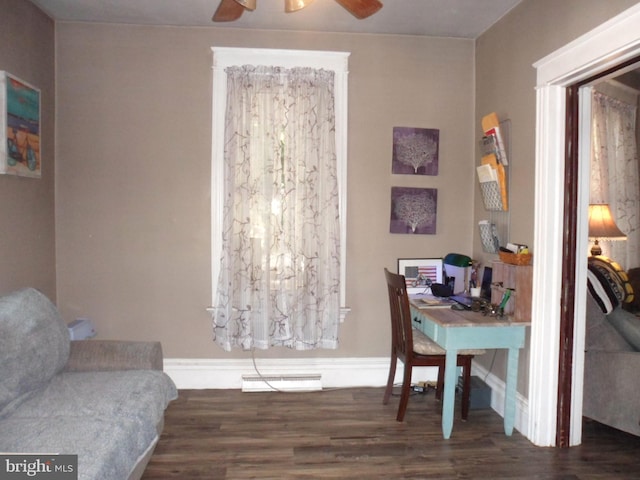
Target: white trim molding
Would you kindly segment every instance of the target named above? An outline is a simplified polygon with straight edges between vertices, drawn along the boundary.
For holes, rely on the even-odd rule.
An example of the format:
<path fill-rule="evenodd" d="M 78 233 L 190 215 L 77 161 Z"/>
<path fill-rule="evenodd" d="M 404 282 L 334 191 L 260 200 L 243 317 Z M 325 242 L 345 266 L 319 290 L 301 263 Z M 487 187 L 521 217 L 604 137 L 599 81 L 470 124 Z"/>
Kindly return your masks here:
<path fill-rule="evenodd" d="M 537 446 L 555 446 L 556 436 L 560 309 L 559 299 L 562 273 L 562 225 L 564 201 L 565 110 L 567 87 L 599 74 L 640 54 L 640 3 L 534 64 L 537 71 L 537 116 L 536 141 L 535 232 L 534 243 L 539 261 L 534 262 L 530 367 L 528 437 Z M 584 202 L 584 184 L 579 189 L 578 233 L 575 302 L 576 319 L 584 318 L 586 299 L 586 265 L 579 259 L 586 259 L 588 248 L 586 229 L 588 202 Z M 570 445 L 581 444 L 582 401 L 584 356 L 580 350 L 584 345 L 584 327 L 575 330 Z M 580 182 L 585 183 L 588 164 L 585 160 L 588 153 L 582 138 L 580 151 Z M 586 132 L 584 112 L 580 112 L 580 135 Z M 586 106 L 583 99 L 581 106 Z"/>
<path fill-rule="evenodd" d="M 472 374 L 481 378 L 491 389 L 491 408 L 504 418 L 505 401 L 506 393 L 506 385 L 504 381 L 497 376 L 493 374 L 481 365 L 474 363 L 472 366 Z M 518 392 L 516 392 L 516 406 L 514 424 L 514 428 L 526 437 L 528 437 L 529 407 L 527 398 Z"/>
<path fill-rule="evenodd" d="M 242 385 L 242 376 L 257 373 L 267 375 L 322 374 L 322 388 L 359 387 L 378 387 L 386 385 L 390 361 L 387 357 L 362 357 L 360 358 L 311 358 L 289 359 L 257 358 L 254 363 L 253 358 L 241 359 L 164 359 L 164 370 L 174 381 L 179 389 L 239 389 Z M 418 380 L 436 380 L 436 369 L 426 368 L 424 369 L 414 369 L 414 374 Z M 402 364 L 400 361 L 395 380 L 401 383 L 402 375 Z"/>
<path fill-rule="evenodd" d="M 255 364 L 260 374 L 267 376 L 276 375 L 320 375 L 322 388 L 381 387 L 386 385 L 390 361 L 389 357 L 363 357 L 351 358 L 256 359 Z M 256 374 L 253 359 L 189 359 L 169 358 L 164 360 L 164 369 L 179 389 L 241 389 L 243 376 Z M 472 367 L 472 375 L 477 375 L 492 389 L 491 408 L 504 417 L 505 382 L 479 365 L 474 363 Z M 528 414 L 527 399 L 517 393 L 516 406 L 515 428 L 527 437 Z M 437 377 L 437 369 L 433 367 L 415 367 L 412 373 L 412 384 L 422 381 L 435 382 Z M 397 385 L 402 382 L 403 368 L 402 362 L 398 362 L 394 381 Z"/>

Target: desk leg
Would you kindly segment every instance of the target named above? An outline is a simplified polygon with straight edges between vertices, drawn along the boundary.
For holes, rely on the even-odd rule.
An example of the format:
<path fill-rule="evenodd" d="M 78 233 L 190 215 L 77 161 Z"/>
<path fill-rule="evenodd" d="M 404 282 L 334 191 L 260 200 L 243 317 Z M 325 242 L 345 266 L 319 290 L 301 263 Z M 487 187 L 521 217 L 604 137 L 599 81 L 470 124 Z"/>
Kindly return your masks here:
<path fill-rule="evenodd" d="M 517 384 L 519 349 L 517 348 L 510 348 L 508 351 L 508 360 L 506 377 L 505 394 L 504 419 L 504 430 L 506 435 L 508 436 L 512 435 L 515 419 L 516 388 Z"/>
<path fill-rule="evenodd" d="M 453 351 L 447 350 L 445 364 L 444 390 L 442 410 L 442 426 L 443 436 L 445 439 L 449 439 L 451 435 L 453 425 L 455 402 L 455 394 L 457 367 L 457 351 Z"/>

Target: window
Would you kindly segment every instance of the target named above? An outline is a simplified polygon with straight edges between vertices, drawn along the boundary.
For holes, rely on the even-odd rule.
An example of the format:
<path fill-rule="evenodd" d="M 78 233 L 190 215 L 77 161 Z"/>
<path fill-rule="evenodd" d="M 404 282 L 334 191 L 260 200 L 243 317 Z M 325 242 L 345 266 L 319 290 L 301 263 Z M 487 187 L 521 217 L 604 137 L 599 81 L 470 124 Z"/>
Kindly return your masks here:
<path fill-rule="evenodd" d="M 244 349 L 283 346 L 299 349 L 336 348 L 338 324 L 349 309 L 345 309 L 346 173 L 347 53 L 277 50 L 213 48 L 212 238 L 212 312 L 215 341 L 227 351 L 236 346 Z"/>

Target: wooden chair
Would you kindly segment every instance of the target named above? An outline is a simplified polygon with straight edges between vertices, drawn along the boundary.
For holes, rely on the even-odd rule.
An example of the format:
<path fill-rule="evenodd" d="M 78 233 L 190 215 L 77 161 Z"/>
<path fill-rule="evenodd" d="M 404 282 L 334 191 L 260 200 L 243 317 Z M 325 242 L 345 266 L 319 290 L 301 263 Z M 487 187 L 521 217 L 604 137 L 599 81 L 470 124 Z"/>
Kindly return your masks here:
<path fill-rule="evenodd" d="M 405 277 L 389 272 L 385 267 L 385 275 L 388 287 L 390 309 L 392 329 L 392 346 L 390 370 L 382 404 L 388 404 L 392 391 L 398 357 L 404 363 L 404 371 L 401 395 L 397 416 L 397 421 L 402 422 L 406 411 L 410 391 L 412 371 L 413 366 L 433 366 L 438 367 L 438 376 L 436 390 L 436 398 L 440 399 L 442 394 L 444 382 L 445 350 L 421 332 L 413 328 Z M 470 375 L 472 358 L 485 352 L 480 350 L 460 351 L 457 357 L 457 365 L 462 367 L 463 371 L 462 412 L 462 419 L 466 420 L 468 415 L 470 396 Z"/>

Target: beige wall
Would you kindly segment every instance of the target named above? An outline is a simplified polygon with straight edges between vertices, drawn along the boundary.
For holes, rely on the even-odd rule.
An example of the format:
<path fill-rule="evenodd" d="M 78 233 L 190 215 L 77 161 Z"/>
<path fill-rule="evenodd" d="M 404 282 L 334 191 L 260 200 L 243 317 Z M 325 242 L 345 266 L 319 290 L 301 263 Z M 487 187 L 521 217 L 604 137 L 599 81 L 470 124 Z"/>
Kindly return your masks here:
<path fill-rule="evenodd" d="M 534 196 L 536 102 L 535 94 L 536 72 L 532 64 L 638 2 L 628 0 L 612 0 L 605 2 L 598 0 L 525 0 L 476 41 L 476 85 L 475 138 L 481 138 L 480 122 L 483 115 L 495 111 L 501 119 L 509 119 L 511 123 L 511 157 L 510 162 L 511 188 L 510 197 L 511 241 L 528 244 L 533 247 L 534 261 L 543 261 L 535 257 L 533 208 Z M 504 355 L 499 351 L 494 363 L 491 355 L 480 357 L 476 360 L 504 378 Z M 528 348 L 525 348 L 520 360 L 519 391 L 526 392 L 528 381 Z M 476 187 L 474 216 L 476 221 L 489 218 L 482 208 L 478 186 Z M 474 256 L 488 262 L 495 256 L 482 253 L 479 237 L 476 231 L 474 235 Z M 476 151 L 476 162 L 479 163 L 480 152 Z"/>
<path fill-rule="evenodd" d="M 22 0 L 0 0 L 0 68 L 41 89 L 41 117 L 42 179 L 0 175 L 0 265 L 0 295 L 27 286 L 37 287 L 55 301 L 56 287 L 55 264 L 54 183 L 55 154 L 54 147 L 54 23 L 30 2 Z M 2 142 L 6 138 L 2 131 Z"/>
<path fill-rule="evenodd" d="M 353 311 L 343 326 L 340 350 L 299 354 L 279 349 L 264 356 L 380 356 L 388 354 L 388 322 L 382 267 L 394 268 L 397 257 L 419 257 L 472 251 L 477 259 L 492 260 L 481 254 L 475 223 L 484 217 L 472 168 L 478 161 L 479 118 L 491 110 L 512 121 L 511 239 L 531 244 L 533 236 L 533 190 L 535 118 L 535 73 L 532 63 L 635 3 L 631 1 L 569 0 L 526 0 L 476 42 L 475 63 L 473 41 L 434 38 L 245 31 L 213 28 L 187 29 L 61 23 L 56 26 L 57 99 L 56 238 L 54 242 L 53 185 L 54 177 L 53 24 L 26 0 L 0 0 L 0 66 L 43 89 L 43 180 L 0 176 L 0 201 L 11 208 L 0 208 L 0 246 L 6 253 L 0 262 L 0 292 L 32 284 L 57 299 L 65 320 L 87 315 L 94 320 L 102 338 L 161 339 L 168 357 L 241 357 L 244 353 L 225 354 L 211 343 L 210 320 L 203 310 L 210 302 L 209 212 L 211 63 L 210 46 L 251 46 L 351 51 L 347 296 Z M 441 129 L 441 174 L 436 177 L 417 178 L 390 175 L 391 127 L 414 126 Z M 389 190 L 392 185 L 435 187 L 440 191 L 437 236 L 409 236 L 388 234 Z M 527 353 L 521 362 L 520 392 L 526 389 Z M 503 376 L 503 358 L 499 355 L 492 370 Z M 489 368 L 491 356 L 478 360 Z"/>
<path fill-rule="evenodd" d="M 83 315 L 92 318 L 102 338 L 161 339 L 166 357 L 227 358 L 247 356 L 242 352 L 225 353 L 211 342 L 210 319 L 204 310 L 210 303 L 210 264 L 211 46 L 235 46 L 350 51 L 347 282 L 347 304 L 353 309 L 342 326 L 339 350 L 301 353 L 278 349 L 258 355 L 275 357 L 296 356 L 368 357 L 389 355 L 390 331 L 383 267 L 396 268 L 397 258 L 440 256 L 450 252 L 470 252 L 472 244 L 474 125 L 474 41 L 396 36 L 262 32 L 215 28 L 169 28 L 60 23 L 56 29 L 58 117 L 57 225 L 58 291 L 59 306 L 66 321 Z M 393 126 L 440 128 L 440 174 L 434 177 L 391 176 L 391 142 Z M 389 233 L 390 190 L 393 185 L 438 188 L 437 235 L 393 235 Z"/>

